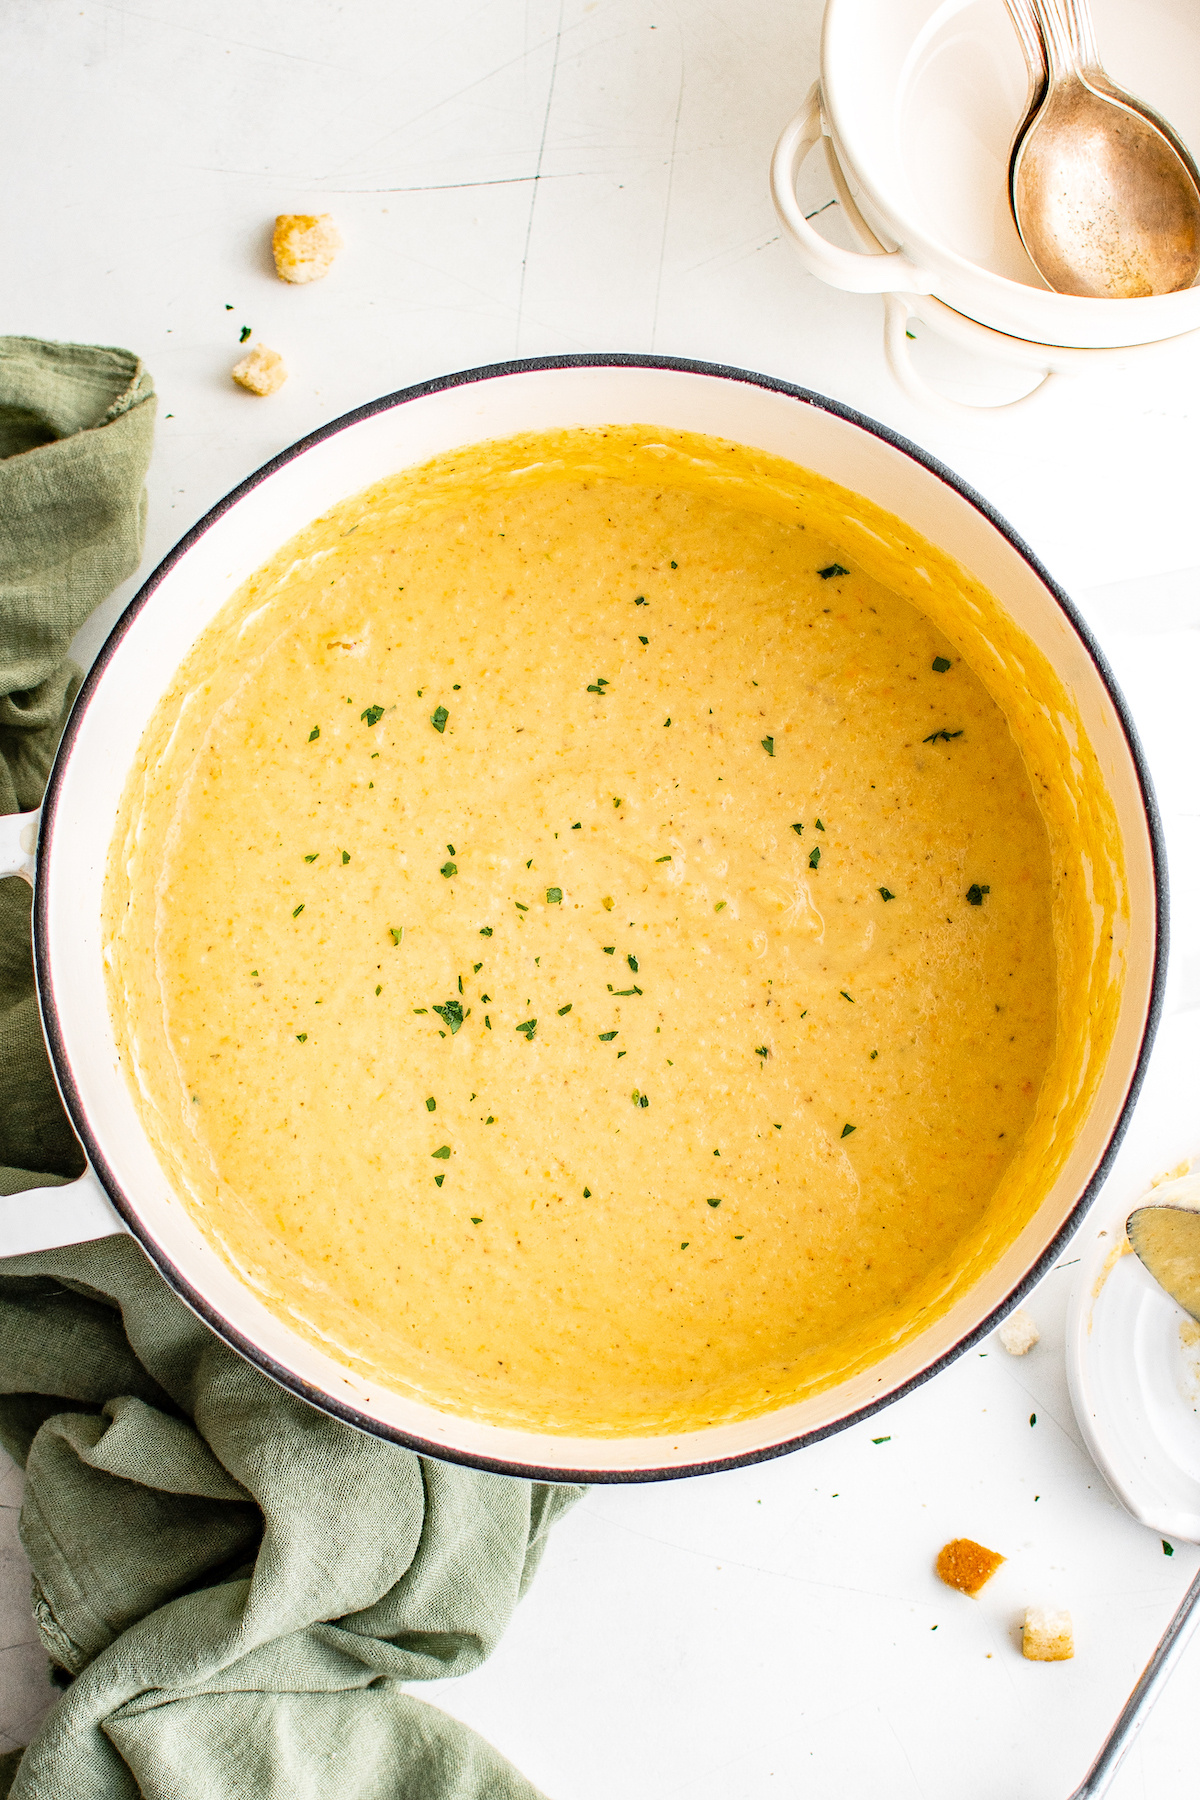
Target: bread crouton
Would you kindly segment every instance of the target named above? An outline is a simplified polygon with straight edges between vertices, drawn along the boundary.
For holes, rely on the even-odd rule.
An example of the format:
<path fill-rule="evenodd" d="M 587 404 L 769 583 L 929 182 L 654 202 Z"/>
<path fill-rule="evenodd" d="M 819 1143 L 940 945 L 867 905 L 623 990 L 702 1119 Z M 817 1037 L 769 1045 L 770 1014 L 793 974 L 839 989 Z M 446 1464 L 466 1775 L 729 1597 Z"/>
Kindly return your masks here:
<path fill-rule="evenodd" d="M 303 284 L 321 279 L 329 272 L 337 252 L 342 248 L 343 241 L 330 215 L 278 215 L 271 241 L 277 276 L 288 283 Z"/>
<path fill-rule="evenodd" d="M 1022 1647 L 1024 1656 L 1029 1660 L 1054 1661 L 1071 1659 L 1074 1654 L 1073 1631 L 1070 1612 L 1034 1606 L 1027 1608 L 1023 1629 Z"/>
<path fill-rule="evenodd" d="M 976 1595 L 1005 1560 L 1003 1556 L 969 1539 L 956 1539 L 947 1543 L 939 1553 L 936 1562 L 936 1573 L 945 1584 L 970 1596 Z"/>
<path fill-rule="evenodd" d="M 232 369 L 232 377 L 235 382 L 256 395 L 267 396 L 277 391 L 287 379 L 288 371 L 279 353 L 258 344 Z"/>
<path fill-rule="evenodd" d="M 1039 1341 L 1040 1333 L 1031 1316 L 1022 1310 L 1016 1310 L 1000 1327 L 998 1335 L 1002 1348 L 1012 1356 L 1023 1356 Z"/>

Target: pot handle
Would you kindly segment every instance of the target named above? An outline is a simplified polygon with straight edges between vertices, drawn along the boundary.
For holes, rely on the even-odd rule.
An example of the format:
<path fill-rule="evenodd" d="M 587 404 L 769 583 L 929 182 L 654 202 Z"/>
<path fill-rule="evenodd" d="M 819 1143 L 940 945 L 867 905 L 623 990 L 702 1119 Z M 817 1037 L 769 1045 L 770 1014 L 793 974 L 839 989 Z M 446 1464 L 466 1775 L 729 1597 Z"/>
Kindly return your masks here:
<path fill-rule="evenodd" d="M 991 415 L 1008 415 L 1039 400 L 1059 377 L 1055 370 L 1047 368 L 1032 389 L 1010 402 L 978 405 L 958 401 L 939 392 L 918 373 L 912 362 L 907 327 L 912 311 L 903 294 L 889 293 L 884 296 L 884 348 L 889 367 L 898 384 L 912 399 L 944 416 L 956 419 L 985 417 Z"/>
<path fill-rule="evenodd" d="M 796 247 L 809 271 L 834 288 L 857 293 L 884 293 L 895 290 L 926 294 L 932 291 L 931 277 L 899 251 L 874 254 L 848 251 L 831 244 L 812 228 L 802 211 L 796 196 L 796 181 L 802 163 L 824 133 L 820 82 L 814 83 L 801 109 L 783 130 L 773 154 L 770 171 L 770 191 L 781 225 Z"/>
<path fill-rule="evenodd" d="M 122 1233 L 128 1229 L 111 1204 L 107 1194 L 90 1165 L 75 1182 L 36 1188 L 0 1197 L 0 1257 L 21 1255 Z M 33 884 L 40 809 L 29 813 L 0 815 L 0 878 L 18 876 Z"/>

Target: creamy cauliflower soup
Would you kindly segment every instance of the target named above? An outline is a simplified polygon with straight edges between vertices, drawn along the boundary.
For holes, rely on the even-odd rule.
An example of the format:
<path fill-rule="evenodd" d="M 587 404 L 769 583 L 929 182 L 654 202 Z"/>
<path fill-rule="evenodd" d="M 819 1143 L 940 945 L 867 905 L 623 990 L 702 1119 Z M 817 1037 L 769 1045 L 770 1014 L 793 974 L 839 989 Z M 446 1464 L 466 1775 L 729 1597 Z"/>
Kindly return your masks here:
<path fill-rule="evenodd" d="M 961 571 L 866 503 L 795 467 L 722 442 L 654 429 L 616 426 L 516 439 L 463 451 L 381 482 L 315 521 L 248 581 L 199 638 L 149 726 L 124 800 L 105 891 L 110 1001 L 125 1069 L 163 1168 L 204 1232 L 271 1308 L 354 1369 L 439 1407 L 499 1422 L 591 1435 L 673 1432 L 772 1410 L 865 1366 L 937 1313 L 1028 1217 L 1088 1087 L 1120 943 L 1119 870 L 1056 847 L 1107 830 L 1080 814 L 1088 788 L 1028 691 L 1036 655 Z"/>

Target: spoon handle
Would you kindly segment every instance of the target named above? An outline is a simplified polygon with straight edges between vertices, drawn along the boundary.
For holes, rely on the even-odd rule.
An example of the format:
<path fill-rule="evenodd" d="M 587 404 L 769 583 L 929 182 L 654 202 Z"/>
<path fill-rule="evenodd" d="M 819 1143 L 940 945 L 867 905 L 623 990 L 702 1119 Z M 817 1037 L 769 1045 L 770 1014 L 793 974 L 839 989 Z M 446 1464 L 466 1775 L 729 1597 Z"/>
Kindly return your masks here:
<path fill-rule="evenodd" d="M 1032 0 L 1006 0 L 1006 5 L 1024 54 L 1029 74 L 1031 107 L 1045 88 L 1047 77 L 1046 54 L 1041 30 Z"/>
<path fill-rule="evenodd" d="M 1029 0 L 1044 45 L 1049 86 L 1068 78 L 1096 59 L 1094 36 L 1086 0 Z M 1082 47 L 1085 41 L 1091 46 L 1090 58 L 1084 55 Z"/>

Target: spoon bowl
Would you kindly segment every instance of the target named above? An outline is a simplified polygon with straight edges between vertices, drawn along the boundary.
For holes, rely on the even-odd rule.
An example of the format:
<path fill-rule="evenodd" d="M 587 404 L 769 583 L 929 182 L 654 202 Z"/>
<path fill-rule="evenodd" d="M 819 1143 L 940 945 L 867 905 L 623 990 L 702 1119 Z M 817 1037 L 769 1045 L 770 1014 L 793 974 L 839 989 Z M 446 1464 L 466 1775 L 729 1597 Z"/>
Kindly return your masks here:
<path fill-rule="evenodd" d="M 1031 83 L 1038 78 L 1029 47 L 1028 16 L 1033 14 L 1045 48 L 1045 88 L 1015 144 L 1010 171 L 1011 207 L 1023 244 L 1039 273 L 1056 292 L 1087 298 L 1128 299 L 1173 293 L 1191 287 L 1200 273 L 1200 175 L 1191 155 L 1165 120 L 1109 79 L 1099 63 L 1087 0 L 1009 0 L 1030 65 Z"/>

